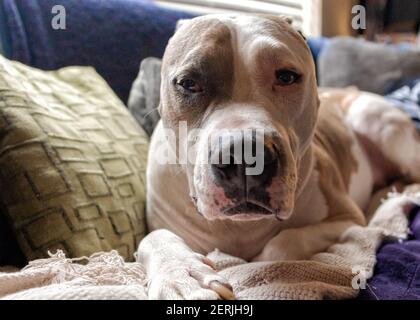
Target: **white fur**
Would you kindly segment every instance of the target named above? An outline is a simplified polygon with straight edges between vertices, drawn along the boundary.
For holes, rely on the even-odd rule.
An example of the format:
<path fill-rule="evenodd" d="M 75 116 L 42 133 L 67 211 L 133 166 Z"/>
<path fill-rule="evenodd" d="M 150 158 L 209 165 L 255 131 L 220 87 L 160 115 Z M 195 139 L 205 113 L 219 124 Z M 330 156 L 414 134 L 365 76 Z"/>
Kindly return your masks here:
<path fill-rule="evenodd" d="M 231 102 L 208 115 L 203 129 L 230 127 L 271 126 L 278 132 L 287 128 L 298 132 L 303 144 L 295 147 L 301 152 L 289 153 L 290 157 L 300 158 L 295 160 L 311 162 L 309 166 L 299 166 L 300 170 L 309 168 L 302 184 L 301 193 L 293 195 L 294 212 L 288 220 L 281 222 L 270 216 L 266 219 L 237 221 L 218 219 L 210 220 L 199 215 L 190 198 L 191 184 L 199 186 L 199 207 L 205 209 L 204 199 L 209 199 L 208 181 L 202 168 L 195 168 L 193 178 L 187 175 L 184 169 L 177 165 L 159 165 L 154 152 L 163 136 L 163 128 L 161 122 L 156 128 L 151 142 L 147 175 L 148 202 L 147 217 L 149 230 L 167 228 L 179 237 L 166 231 L 158 230 L 149 234 L 142 242 L 139 248 L 139 259 L 146 267 L 152 295 L 158 298 L 184 298 L 193 297 L 195 291 L 214 299 L 214 293 L 209 291 L 209 278 L 223 283 L 224 279 L 208 268 L 203 261 L 203 256 L 196 253 L 205 254 L 217 248 L 232 255 L 249 260 L 275 260 L 308 259 L 313 255 L 326 249 L 339 238 L 348 227 L 356 223 L 363 223 L 356 205 L 352 208 L 351 196 L 360 207 L 364 207 L 372 189 L 373 181 L 366 155 L 356 138 L 352 148 L 353 155 L 358 164 L 357 172 L 351 176 L 349 188 L 350 196 L 327 186 L 327 191 L 320 186 L 319 174 L 311 161 L 312 157 L 311 140 L 315 121 L 313 116 L 317 101 L 313 63 L 309 51 L 293 38 L 278 36 L 285 46 L 270 37 L 262 36 L 265 24 L 264 20 L 245 16 L 231 20 L 225 16 L 215 17 L 224 21 L 232 30 L 232 41 L 234 53 L 234 91 Z M 356 132 L 371 137 L 386 155 L 410 174 L 415 174 L 419 166 L 420 144 L 416 142 L 413 127 L 409 120 L 376 96 L 362 93 L 348 113 L 347 121 Z M 274 70 L 288 66 L 291 62 L 312 80 L 296 96 L 288 89 L 281 88 L 280 95 L 270 83 Z M 345 202 L 332 209 L 346 209 L 329 219 L 330 210 L 328 200 L 337 195 Z M 156 292 L 153 288 L 161 287 L 163 283 L 168 289 L 169 295 L 162 292 Z M 285 54 L 276 54 L 272 47 L 281 48 Z M 239 124 L 228 117 L 229 113 L 241 120 Z M 198 147 L 197 158 L 204 157 L 206 153 L 201 154 Z M 261 77 L 250 77 L 256 73 Z"/>
<path fill-rule="evenodd" d="M 417 132 L 413 123 L 407 115 L 382 97 L 374 94 L 363 92 L 352 104 L 347 116 L 347 120 L 351 125 L 354 131 L 368 138 L 379 148 L 386 158 L 394 163 L 400 169 L 402 174 L 406 175 L 416 181 L 420 181 L 420 145 Z"/>

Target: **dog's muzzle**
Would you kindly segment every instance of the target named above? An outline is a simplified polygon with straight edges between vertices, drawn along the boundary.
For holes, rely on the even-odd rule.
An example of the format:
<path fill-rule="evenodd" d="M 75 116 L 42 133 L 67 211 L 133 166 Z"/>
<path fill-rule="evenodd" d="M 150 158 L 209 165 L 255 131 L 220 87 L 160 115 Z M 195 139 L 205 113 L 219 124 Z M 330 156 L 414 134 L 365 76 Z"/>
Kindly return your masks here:
<path fill-rule="evenodd" d="M 280 168 L 281 158 L 278 149 L 273 141 L 273 134 L 265 135 L 263 140 L 259 140 L 254 136 L 248 137 L 243 135 L 238 139 L 231 140 L 227 143 L 221 143 L 210 151 L 211 167 L 211 172 L 215 184 L 223 189 L 227 197 L 232 201 L 232 205 L 222 208 L 222 212 L 226 215 L 231 216 L 237 214 L 251 213 L 258 214 L 273 214 L 275 213 L 270 206 L 270 196 L 267 188 L 271 185 L 273 177 L 277 175 Z M 259 147 L 258 143 L 263 143 Z M 253 155 L 248 154 L 252 151 Z"/>

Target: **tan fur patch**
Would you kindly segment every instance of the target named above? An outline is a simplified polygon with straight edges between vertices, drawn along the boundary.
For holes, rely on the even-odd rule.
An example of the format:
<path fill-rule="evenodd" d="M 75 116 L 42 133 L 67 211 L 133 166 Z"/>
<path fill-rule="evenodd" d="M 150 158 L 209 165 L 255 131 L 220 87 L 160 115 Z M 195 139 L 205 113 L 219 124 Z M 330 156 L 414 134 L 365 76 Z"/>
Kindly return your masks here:
<path fill-rule="evenodd" d="M 315 144 L 314 149 L 315 156 L 317 160 L 316 168 L 319 172 L 319 184 L 329 208 L 328 220 L 332 221 L 337 219 L 342 220 L 350 220 L 360 225 L 364 225 L 367 223 L 363 213 L 353 200 L 349 196 L 346 190 L 347 186 L 343 183 L 343 178 L 336 160 L 333 160 L 334 157 L 328 152 L 320 146 Z"/>
<path fill-rule="evenodd" d="M 357 171 L 357 163 L 351 151 L 351 147 L 354 142 L 354 138 L 350 134 L 349 129 L 346 125 L 340 111 L 335 105 L 326 104 L 321 101 L 321 105 L 319 111 L 319 116 L 315 136 L 315 144 L 322 147 L 332 159 L 334 164 L 340 172 L 345 188 L 346 193 L 347 192 L 350 181 L 351 174 Z"/>

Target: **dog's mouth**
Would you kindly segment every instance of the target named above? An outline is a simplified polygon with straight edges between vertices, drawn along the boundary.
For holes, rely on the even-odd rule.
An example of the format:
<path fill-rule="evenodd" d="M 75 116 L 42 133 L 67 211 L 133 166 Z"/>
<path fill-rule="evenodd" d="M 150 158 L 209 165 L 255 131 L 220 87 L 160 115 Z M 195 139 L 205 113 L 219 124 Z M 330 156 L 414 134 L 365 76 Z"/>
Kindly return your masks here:
<path fill-rule="evenodd" d="M 271 208 L 261 203 L 253 201 L 244 201 L 240 203 L 233 206 L 231 206 L 222 210 L 222 213 L 228 216 L 233 216 L 239 214 L 247 214 L 266 215 L 270 215 L 275 214 L 275 211 Z"/>
<path fill-rule="evenodd" d="M 282 221 L 286 220 L 289 215 L 286 211 L 280 208 L 278 209 L 273 208 L 259 201 L 245 200 L 242 201 L 233 205 L 228 206 L 220 210 L 215 214 L 209 216 L 204 214 L 199 209 L 197 205 L 197 197 L 191 196 L 192 201 L 199 214 L 212 220 L 216 217 L 220 219 L 243 220 L 257 220 L 272 217 L 274 216 L 278 221 Z"/>

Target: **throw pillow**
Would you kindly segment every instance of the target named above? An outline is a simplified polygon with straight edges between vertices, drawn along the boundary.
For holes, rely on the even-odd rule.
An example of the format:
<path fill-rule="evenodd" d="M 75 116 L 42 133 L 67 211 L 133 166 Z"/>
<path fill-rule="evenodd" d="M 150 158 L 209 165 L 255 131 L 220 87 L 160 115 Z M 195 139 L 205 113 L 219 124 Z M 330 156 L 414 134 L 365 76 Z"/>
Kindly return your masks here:
<path fill-rule="evenodd" d="M 145 233 L 144 213 L 145 199 L 145 172 L 148 143 L 147 136 L 103 79 L 91 67 L 68 67 L 55 71 L 45 72 L 0 57 L 0 198 L 1 206 L 26 258 L 30 260 L 48 256 L 48 251 L 63 250 L 70 257 L 87 256 L 95 252 L 115 249 L 127 259 L 132 260 L 138 243 Z"/>

